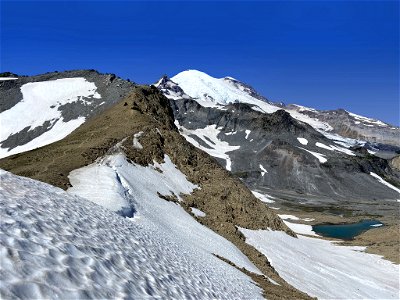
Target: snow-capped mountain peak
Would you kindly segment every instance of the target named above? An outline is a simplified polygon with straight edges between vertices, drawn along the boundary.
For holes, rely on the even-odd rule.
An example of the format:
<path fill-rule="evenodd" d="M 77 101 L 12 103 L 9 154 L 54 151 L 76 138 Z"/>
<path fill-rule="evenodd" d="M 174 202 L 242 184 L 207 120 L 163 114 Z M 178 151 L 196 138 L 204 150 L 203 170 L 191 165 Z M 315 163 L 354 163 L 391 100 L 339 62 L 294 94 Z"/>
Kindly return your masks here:
<path fill-rule="evenodd" d="M 161 89 L 160 85 L 164 83 L 162 78 L 159 82 L 157 87 L 163 92 L 165 96 L 173 100 L 183 99 L 180 95 L 187 95 L 204 107 L 224 108 L 224 106 L 233 103 L 245 103 L 250 105 L 253 110 L 269 114 L 282 109 L 286 110 L 294 119 L 309 125 L 329 138 L 334 140 L 353 139 L 354 141 L 347 140 L 348 147 L 359 143 L 354 140 L 359 140 L 361 144 L 365 144 L 366 141 L 374 143 L 382 143 L 399 146 L 398 135 L 400 131 L 398 127 L 392 126 L 381 121 L 361 116 L 341 109 L 325 111 L 293 104 L 287 106 L 282 103 L 274 103 L 269 101 L 249 85 L 229 76 L 221 78 L 215 78 L 203 72 L 196 70 L 186 70 L 172 77 L 170 81 L 173 82 L 173 87 L 168 86 L 172 83 L 164 84 Z"/>
<path fill-rule="evenodd" d="M 267 103 L 265 98 L 260 96 L 253 88 L 231 77 L 215 78 L 203 72 L 195 70 L 186 70 L 170 78 L 182 88 L 184 92 L 197 101 L 201 105 L 205 107 L 220 107 L 232 103 L 246 103 L 251 104 L 265 112 L 272 113 L 280 109 L 280 108 Z"/>
<path fill-rule="evenodd" d="M 185 93 L 180 86 L 171 80 L 168 76 L 164 75 L 155 85 L 167 98 L 175 100 L 178 99 L 187 99 L 191 97 Z"/>

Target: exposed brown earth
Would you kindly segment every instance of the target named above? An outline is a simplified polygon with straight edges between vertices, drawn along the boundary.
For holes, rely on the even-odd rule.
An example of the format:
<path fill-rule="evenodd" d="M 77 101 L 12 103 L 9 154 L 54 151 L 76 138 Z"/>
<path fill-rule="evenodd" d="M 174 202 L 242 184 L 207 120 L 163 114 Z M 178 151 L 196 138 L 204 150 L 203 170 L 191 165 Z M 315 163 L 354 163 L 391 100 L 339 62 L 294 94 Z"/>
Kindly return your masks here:
<path fill-rule="evenodd" d="M 400 171 L 400 156 L 398 156 L 394 157 L 393 159 L 391 159 L 390 163 L 391 167 L 397 170 L 398 171 Z"/>
<path fill-rule="evenodd" d="M 152 164 L 154 160 L 161 162 L 166 153 L 180 170 L 187 176 L 188 180 L 200 186 L 190 195 L 183 196 L 182 206 L 190 213 L 190 207 L 196 207 L 205 212 L 207 216 L 196 220 L 233 242 L 262 272 L 280 284 L 276 285 L 253 274 L 249 274 L 264 290 L 265 295 L 270 299 L 305 299 L 310 297 L 291 286 L 281 279 L 265 257 L 253 247 L 245 243 L 243 235 L 237 230 L 237 226 L 252 229 L 267 229 L 281 230 L 291 235 L 296 236 L 272 210 L 252 195 L 241 181 L 219 166 L 216 160 L 187 142 L 179 133 L 173 123 L 173 115 L 167 99 L 155 87 L 136 87 L 131 95 L 106 111 L 90 120 L 61 141 L 37 149 L 0 160 L 0 167 L 15 174 L 32 178 L 66 189 L 70 186 L 68 175 L 71 171 L 93 163 L 99 158 L 116 150 L 115 145 L 123 140 L 122 147 L 128 159 L 142 165 Z M 143 131 L 140 141 L 144 149 L 132 148 L 133 134 Z M 166 201 L 177 201 L 173 197 Z"/>

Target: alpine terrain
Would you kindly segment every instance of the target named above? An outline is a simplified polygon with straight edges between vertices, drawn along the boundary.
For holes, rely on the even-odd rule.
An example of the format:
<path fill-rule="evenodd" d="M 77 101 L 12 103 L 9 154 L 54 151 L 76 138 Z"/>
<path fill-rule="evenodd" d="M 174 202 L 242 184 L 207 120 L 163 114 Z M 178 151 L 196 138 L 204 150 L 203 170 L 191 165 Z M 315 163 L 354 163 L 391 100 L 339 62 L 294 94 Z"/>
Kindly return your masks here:
<path fill-rule="evenodd" d="M 140 85 L 112 74 L 102 74 L 93 70 L 78 70 L 31 76 L 21 76 L 11 73 L 0 74 L 0 126 L 1 278 L 0 293 L 2 299 L 115 299 L 312 299 L 399 299 L 399 282 L 400 128 L 343 110 L 321 111 L 292 104 L 275 103 L 262 96 L 249 85 L 230 77 L 215 78 L 196 70 L 184 71 L 170 78 L 165 75 L 153 85 Z M 380 221 L 352 239 L 334 238 L 317 233 L 314 224 L 351 224 L 368 219 Z"/>

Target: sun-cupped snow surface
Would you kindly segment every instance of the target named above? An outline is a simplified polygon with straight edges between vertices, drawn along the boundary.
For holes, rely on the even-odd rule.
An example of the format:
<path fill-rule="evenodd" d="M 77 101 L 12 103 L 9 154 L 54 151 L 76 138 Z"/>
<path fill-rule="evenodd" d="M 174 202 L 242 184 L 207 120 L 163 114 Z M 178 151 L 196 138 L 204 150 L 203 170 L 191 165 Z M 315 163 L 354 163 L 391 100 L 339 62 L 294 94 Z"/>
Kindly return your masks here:
<path fill-rule="evenodd" d="M 251 230 L 239 228 L 246 238 L 246 242 L 254 247 L 266 256 L 279 275 L 290 284 L 312 296 L 322 299 L 399 299 L 399 266 L 383 259 L 379 256 L 362 252 L 363 247 L 357 247 L 339 246 L 329 241 L 315 238 L 300 236 L 294 238 L 283 232 L 266 230 Z"/>
<path fill-rule="evenodd" d="M 134 220 L 139 224 L 151 223 L 162 231 L 176 238 L 180 241 L 196 248 L 194 251 L 206 253 L 210 255 L 217 254 L 229 260 L 238 266 L 243 267 L 252 272 L 261 273 L 237 247 L 233 244 L 199 223 L 179 205 L 159 198 L 159 195 L 168 196 L 174 195 L 179 199 L 181 194 L 188 194 L 198 187 L 187 180 L 184 174 L 179 171 L 167 156 L 164 157 L 165 163 L 156 163 L 146 167 L 129 163 L 123 154 L 116 154 L 106 157 L 101 161 L 71 172 L 69 177 L 73 186 L 69 191 L 101 205 L 106 201 L 118 203 L 124 201 L 129 202 L 134 211 Z M 104 180 L 113 180 L 108 191 L 104 190 L 104 200 L 99 200 L 97 196 L 90 194 L 92 190 L 101 189 Z M 73 178 L 78 174 L 80 178 L 86 177 L 92 179 L 92 185 L 80 185 L 80 181 Z M 110 173 L 99 171 L 104 168 L 110 168 Z M 120 186 L 119 190 L 112 186 Z M 119 193 L 122 189 L 126 193 Z M 75 181 L 76 187 L 72 182 Z"/>
<path fill-rule="evenodd" d="M 15 134 L 27 128 L 32 129 L 42 126 L 48 122 L 52 128 L 50 130 L 26 144 L 15 148 L 9 151 L 4 148 L 0 148 L 0 157 L 4 157 L 13 154 L 31 150 L 54 142 L 63 138 L 81 125 L 86 119 L 82 117 L 68 122 L 63 121 L 61 113 L 58 109 L 61 105 L 78 101 L 83 100 L 83 97 L 101 98 L 100 94 L 96 93 L 97 87 L 93 82 L 89 82 L 84 78 L 66 78 L 40 82 L 35 82 L 24 84 L 21 88 L 23 99 L 11 108 L 1 113 L 0 118 L 1 127 L 0 134 L 0 143 L 8 138 L 10 135 Z"/>
<path fill-rule="evenodd" d="M 129 195 L 126 189 L 120 182 L 121 180 L 118 174 L 114 169 L 100 163 L 95 166 L 91 165 L 73 171 L 68 175 L 72 187 L 68 188 L 68 192 L 78 195 L 102 206 L 123 216 L 132 217 L 134 213 L 134 206 L 129 200 Z M 113 196 L 115 195 L 120 195 L 117 197 Z"/>
<path fill-rule="evenodd" d="M 159 210 L 153 212 L 154 217 L 150 220 L 143 215 L 141 219 L 124 218 L 111 211 L 82 198 L 71 194 L 47 184 L 1 171 L 0 210 L 1 229 L 0 242 L 1 277 L 0 294 L 2 299 L 18 298 L 23 299 L 119 299 L 124 298 L 149 299 L 262 299 L 262 292 L 249 277 L 211 254 L 212 249 L 204 250 L 208 245 L 203 245 L 203 240 L 199 239 L 198 228 L 192 226 L 192 240 L 184 237 L 185 233 L 175 234 L 180 230 L 172 231 L 156 218 L 164 218 L 158 214 Z M 165 202 L 165 207 L 160 200 L 159 206 L 166 208 L 164 215 L 183 210 L 174 204 Z M 168 222 L 183 214 L 170 214 Z M 211 242 L 218 242 L 212 235 L 210 231 Z M 214 248 L 220 246 L 226 250 L 220 242 Z"/>
<path fill-rule="evenodd" d="M 297 139 L 299 142 L 300 143 L 303 145 L 307 145 L 308 144 L 308 140 L 304 138 L 298 137 Z"/>
<path fill-rule="evenodd" d="M 370 172 L 370 175 L 377 179 L 377 180 L 383 184 L 399 193 L 400 193 L 400 189 L 391 184 L 386 181 L 381 177 L 375 173 L 374 172 Z"/>
<path fill-rule="evenodd" d="M 239 149 L 241 146 L 231 146 L 228 142 L 219 140 L 218 136 L 222 131 L 215 125 L 209 125 L 204 128 L 200 128 L 193 130 L 188 129 L 180 125 L 176 119 L 175 124 L 178 128 L 180 132 L 185 138 L 189 142 L 196 147 L 204 151 L 210 155 L 214 157 L 220 158 L 226 160 L 226 166 L 225 168 L 229 171 L 231 171 L 231 166 L 232 162 L 227 152 L 233 151 Z M 207 147 L 200 143 L 190 135 L 194 135 L 207 145 Z"/>

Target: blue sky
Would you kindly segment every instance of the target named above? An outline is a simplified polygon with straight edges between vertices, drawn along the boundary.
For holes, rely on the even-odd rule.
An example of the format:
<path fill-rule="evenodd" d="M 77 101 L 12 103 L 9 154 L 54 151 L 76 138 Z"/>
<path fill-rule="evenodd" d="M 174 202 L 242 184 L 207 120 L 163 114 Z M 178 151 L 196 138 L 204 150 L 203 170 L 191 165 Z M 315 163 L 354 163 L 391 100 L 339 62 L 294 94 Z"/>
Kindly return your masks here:
<path fill-rule="evenodd" d="M 399 3 L 395 1 L 315 1 L 243 1 L 195 2 L 81 1 L 7 1 L 1 0 L 1 70 L 30 75 L 57 70 L 92 68 L 104 72 L 111 72 L 139 83 L 152 83 L 164 74 L 172 76 L 186 69 L 198 69 L 215 77 L 232 76 L 253 86 L 262 94 L 272 100 L 300 104 L 321 109 L 343 108 L 356 113 L 380 119 L 399 126 Z"/>

